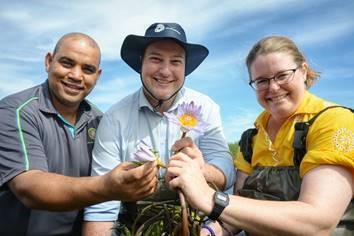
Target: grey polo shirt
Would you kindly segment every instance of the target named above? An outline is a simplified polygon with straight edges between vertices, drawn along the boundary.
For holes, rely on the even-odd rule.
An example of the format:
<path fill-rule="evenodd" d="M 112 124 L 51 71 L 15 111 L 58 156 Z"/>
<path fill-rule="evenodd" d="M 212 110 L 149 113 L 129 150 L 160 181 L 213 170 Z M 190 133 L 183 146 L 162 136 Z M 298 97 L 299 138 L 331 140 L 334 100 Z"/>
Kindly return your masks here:
<path fill-rule="evenodd" d="M 0 225 L 0 235 L 80 235 L 82 216 L 82 211 L 54 212 L 27 209 L 13 194 L 7 185 L 10 180 L 22 172 L 35 169 L 70 176 L 90 176 L 91 153 L 96 129 L 102 113 L 86 101 L 81 102 L 77 124 L 73 126 L 64 120 L 56 110 L 51 103 L 48 86 L 48 81 L 40 85 L 9 96 L 0 101 L 0 212 L 1 216 Z"/>

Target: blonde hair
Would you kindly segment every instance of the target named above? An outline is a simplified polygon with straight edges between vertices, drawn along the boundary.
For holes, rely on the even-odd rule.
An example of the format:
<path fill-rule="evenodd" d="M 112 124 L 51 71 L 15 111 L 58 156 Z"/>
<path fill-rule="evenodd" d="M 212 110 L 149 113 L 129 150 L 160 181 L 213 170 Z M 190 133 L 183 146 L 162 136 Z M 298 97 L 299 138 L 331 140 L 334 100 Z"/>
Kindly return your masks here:
<path fill-rule="evenodd" d="M 287 54 L 293 57 L 294 61 L 297 65 L 297 66 L 301 66 L 306 60 L 304 56 L 293 41 L 287 37 L 281 36 L 270 36 L 262 39 L 255 44 L 250 51 L 246 59 L 246 63 L 248 72 L 251 79 L 250 68 L 251 64 L 252 64 L 258 55 L 265 55 L 271 53 L 282 52 Z M 315 71 L 308 65 L 307 77 L 305 83 L 307 89 L 311 87 L 314 83 L 320 76 L 319 72 Z"/>

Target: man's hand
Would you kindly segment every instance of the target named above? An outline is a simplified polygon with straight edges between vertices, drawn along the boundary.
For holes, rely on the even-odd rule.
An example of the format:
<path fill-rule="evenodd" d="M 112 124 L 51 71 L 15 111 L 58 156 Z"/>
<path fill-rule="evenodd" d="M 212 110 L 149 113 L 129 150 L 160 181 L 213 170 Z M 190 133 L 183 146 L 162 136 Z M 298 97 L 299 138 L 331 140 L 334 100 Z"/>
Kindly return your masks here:
<path fill-rule="evenodd" d="M 172 147 L 172 151 L 175 153 L 180 152 L 182 152 L 197 162 L 199 166 L 202 171 L 204 170 L 205 162 L 202 153 L 199 149 L 193 142 L 191 138 L 187 137 L 181 139 L 176 141 Z"/>
<path fill-rule="evenodd" d="M 142 165 L 137 167 L 135 163 L 127 162 L 122 163 L 116 167 L 111 171 L 104 176 L 105 182 L 104 180 L 105 188 L 110 191 L 108 193 L 110 199 L 115 199 L 123 201 L 135 201 L 140 200 L 150 195 L 155 192 L 157 185 L 158 180 L 157 177 L 157 173 L 158 169 L 156 160 L 152 162 L 148 162 Z"/>

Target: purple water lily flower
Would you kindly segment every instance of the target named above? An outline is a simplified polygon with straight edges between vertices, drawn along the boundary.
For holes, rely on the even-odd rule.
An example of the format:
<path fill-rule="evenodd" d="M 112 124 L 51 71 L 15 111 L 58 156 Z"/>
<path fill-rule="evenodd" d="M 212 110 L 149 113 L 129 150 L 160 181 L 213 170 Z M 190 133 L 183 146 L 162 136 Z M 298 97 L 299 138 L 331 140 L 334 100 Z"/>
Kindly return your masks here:
<path fill-rule="evenodd" d="M 141 140 L 138 145 L 137 147 L 137 151 L 133 154 L 133 158 L 132 156 L 133 161 L 144 163 L 149 161 L 153 161 L 156 160 L 156 157 L 154 153 L 150 147 L 142 140 Z"/>
<path fill-rule="evenodd" d="M 132 154 L 132 161 L 137 164 L 140 165 L 146 162 L 157 160 L 157 165 L 160 167 L 165 167 L 164 163 L 160 160 L 158 153 L 156 151 L 152 151 L 154 150 L 142 140 L 140 140 L 137 147 L 137 151 L 136 152 Z"/>
<path fill-rule="evenodd" d="M 209 123 L 204 122 L 202 118 L 201 110 L 201 106 L 199 106 L 195 105 L 193 101 L 189 103 L 184 102 L 178 106 L 177 115 L 175 115 L 171 113 L 164 112 L 164 114 L 168 119 L 171 122 L 181 126 L 181 129 L 183 133 L 187 132 L 191 130 L 195 131 L 199 133 L 203 133 L 207 127 Z"/>

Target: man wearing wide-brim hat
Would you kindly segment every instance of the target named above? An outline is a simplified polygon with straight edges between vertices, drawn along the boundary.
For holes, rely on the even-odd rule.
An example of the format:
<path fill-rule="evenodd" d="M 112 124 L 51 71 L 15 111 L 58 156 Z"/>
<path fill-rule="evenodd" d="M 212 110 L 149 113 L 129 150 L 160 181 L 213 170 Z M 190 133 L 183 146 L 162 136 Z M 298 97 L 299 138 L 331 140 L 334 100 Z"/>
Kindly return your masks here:
<path fill-rule="evenodd" d="M 213 183 L 220 189 L 226 189 L 232 186 L 235 176 L 232 160 L 223 133 L 220 114 L 218 105 L 207 96 L 184 86 L 185 77 L 194 71 L 208 55 L 208 49 L 202 45 L 188 43 L 183 28 L 177 23 L 154 23 L 147 29 L 144 36 L 129 35 L 125 38 L 121 50 L 121 57 L 128 65 L 140 75 L 142 86 L 138 91 L 124 98 L 109 109 L 104 116 L 97 131 L 96 144 L 93 152 L 92 175 L 101 175 L 123 162 L 131 160 L 131 155 L 136 152 L 137 144 L 142 141 L 158 152 L 162 162 L 167 163 L 172 151 L 178 147 L 178 151 L 184 152 L 199 163 L 207 180 Z M 120 204 L 119 220 L 129 225 L 136 217 L 136 210 L 141 202 L 134 203 L 120 202 L 108 202 L 103 204 L 93 206 L 85 210 L 86 227 L 83 231 L 92 233 L 110 229 L 117 218 Z M 178 105 L 192 102 L 196 105 L 201 107 L 202 119 L 209 124 L 204 133 L 188 132 L 188 138 L 181 140 L 181 132 L 179 126 L 168 122 L 164 112 L 176 114 Z M 177 197 L 175 194 L 167 190 L 162 183 L 155 194 L 148 201 L 159 201 Z M 164 170 L 160 170 L 160 176 L 163 181 Z"/>

